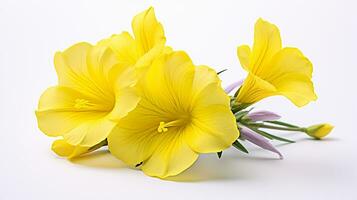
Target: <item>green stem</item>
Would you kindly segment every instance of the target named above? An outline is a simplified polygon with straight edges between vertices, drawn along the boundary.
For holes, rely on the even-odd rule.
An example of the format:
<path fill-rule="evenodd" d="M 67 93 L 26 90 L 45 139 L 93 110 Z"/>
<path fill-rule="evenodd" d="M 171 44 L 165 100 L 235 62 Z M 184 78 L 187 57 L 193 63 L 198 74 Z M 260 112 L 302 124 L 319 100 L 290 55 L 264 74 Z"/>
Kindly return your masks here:
<path fill-rule="evenodd" d="M 106 139 L 101 142 L 89 148 L 89 151 L 93 151 L 100 148 L 104 146 L 107 146 L 108 144 L 107 139 Z"/>
<path fill-rule="evenodd" d="M 260 128 L 274 129 L 276 130 L 293 131 L 306 132 L 306 128 L 299 127 L 295 128 L 297 127 L 281 127 L 269 125 L 263 124 L 258 124 L 254 123 L 256 124 L 247 124 L 248 128 L 250 126 L 254 126 Z"/>
<path fill-rule="evenodd" d="M 265 121 L 265 122 L 273 124 L 275 124 L 288 127 L 293 128 L 299 128 L 299 126 L 298 126 L 284 122 L 280 121 Z"/>

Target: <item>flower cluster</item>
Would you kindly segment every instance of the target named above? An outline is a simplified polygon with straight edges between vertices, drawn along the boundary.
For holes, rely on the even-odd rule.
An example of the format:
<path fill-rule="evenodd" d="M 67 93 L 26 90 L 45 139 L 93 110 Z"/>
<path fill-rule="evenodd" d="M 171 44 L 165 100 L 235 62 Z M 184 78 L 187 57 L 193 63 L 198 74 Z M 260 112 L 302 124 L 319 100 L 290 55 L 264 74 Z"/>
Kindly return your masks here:
<path fill-rule="evenodd" d="M 248 74 L 244 80 L 233 83 L 224 90 L 217 72 L 207 66 L 194 64 L 185 51 L 177 51 L 167 45 L 163 27 L 156 17 L 152 7 L 134 16 L 132 23 L 133 34 L 123 32 L 102 40 L 94 45 L 84 42 L 76 44 L 61 52 L 55 54 L 54 63 L 58 78 L 58 85 L 49 88 L 41 95 L 36 113 L 39 129 L 47 135 L 58 139 L 53 142 L 52 149 L 57 155 L 71 159 L 81 156 L 104 146 L 108 146 L 110 153 L 130 166 L 139 168 L 147 175 L 163 178 L 176 175 L 190 167 L 202 153 L 216 153 L 221 157 L 222 151 L 232 146 L 244 152 L 249 153 L 240 141 L 245 140 L 278 154 L 281 159 L 282 155 L 268 140 L 279 140 L 285 142 L 293 141 L 268 133 L 265 129 L 271 129 L 302 132 L 317 139 L 324 138 L 334 127 L 326 123 L 305 128 L 279 121 L 280 115 L 267 111 L 252 112 L 250 106 L 267 97 L 275 95 L 283 95 L 297 106 L 301 107 L 316 99 L 312 81 L 312 64 L 298 48 L 282 47 L 279 29 L 274 25 L 259 18 L 255 25 L 254 42 L 252 48 L 246 45 L 237 47 L 239 61 Z"/>

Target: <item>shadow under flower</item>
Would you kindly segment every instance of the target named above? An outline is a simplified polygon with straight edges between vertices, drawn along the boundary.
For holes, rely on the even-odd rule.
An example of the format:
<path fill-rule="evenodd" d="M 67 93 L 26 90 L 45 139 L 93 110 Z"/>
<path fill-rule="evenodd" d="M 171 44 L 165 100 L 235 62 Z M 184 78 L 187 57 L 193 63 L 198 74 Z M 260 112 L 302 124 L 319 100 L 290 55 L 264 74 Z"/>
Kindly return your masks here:
<path fill-rule="evenodd" d="M 224 180 L 225 181 L 250 180 L 258 178 L 255 173 L 253 173 L 247 165 L 254 163 L 254 164 L 264 162 L 276 162 L 281 159 L 274 157 L 262 157 L 250 155 L 245 155 L 240 152 L 236 152 L 235 148 L 224 152 L 223 158 L 219 159 L 216 155 L 211 154 L 201 155 L 199 159 L 192 167 L 180 174 L 176 176 L 167 178 L 166 180 L 176 181 L 181 182 L 196 182 Z"/>
<path fill-rule="evenodd" d="M 281 160 L 273 154 L 269 155 L 269 153 L 262 156 L 263 150 L 250 145 L 249 150 L 250 154 L 245 154 L 232 148 L 224 152 L 222 158 L 220 159 L 214 154 L 205 154 L 201 155 L 195 164 L 179 175 L 162 179 L 164 180 L 180 182 L 191 182 L 222 181 L 252 180 L 260 177 L 259 171 L 253 171 L 252 166 L 270 165 L 273 162 L 280 162 Z M 116 169 L 131 168 L 118 159 L 117 159 L 105 148 L 103 148 L 78 158 L 70 160 L 72 163 L 94 168 L 111 169 L 115 170 Z M 315 139 L 303 137 L 294 140 L 298 143 L 316 141 Z M 340 139 L 332 138 L 327 138 L 319 141 L 328 142 L 337 141 Z M 274 146 L 284 146 L 290 143 L 279 143 Z"/>
<path fill-rule="evenodd" d="M 291 144 L 295 144 L 296 143 L 300 144 L 306 142 L 317 142 L 321 143 L 334 142 L 340 141 L 340 139 L 338 138 L 334 138 L 330 137 L 328 138 L 324 138 L 320 140 L 308 137 L 301 137 L 303 138 L 294 139 L 292 139 L 296 142 Z M 292 143 L 280 142 L 282 143 L 279 143 L 274 146 L 279 147 L 280 147 L 288 145 Z"/>

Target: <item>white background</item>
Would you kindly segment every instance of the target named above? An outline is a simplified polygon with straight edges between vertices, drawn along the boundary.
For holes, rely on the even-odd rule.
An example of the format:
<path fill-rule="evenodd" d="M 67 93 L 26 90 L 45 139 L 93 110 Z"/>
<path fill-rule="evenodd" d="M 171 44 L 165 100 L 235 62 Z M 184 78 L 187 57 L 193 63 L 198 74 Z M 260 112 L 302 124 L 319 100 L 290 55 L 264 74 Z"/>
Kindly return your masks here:
<path fill-rule="evenodd" d="M 356 187 L 357 183 L 356 127 L 357 45 L 356 4 L 352 1 L 302 1 L 216 1 L 111 1 L 66 1 L 0 0 L 0 173 L 0 199 L 133 199 L 270 199 L 357 199 Z M 249 145 L 250 155 L 244 155 L 234 149 L 227 150 L 219 161 L 214 154 L 201 156 L 193 167 L 169 181 L 145 176 L 141 171 L 129 169 L 120 161 L 116 160 L 107 151 L 100 151 L 90 156 L 71 162 L 56 156 L 50 149 L 52 138 L 48 138 L 38 130 L 34 112 L 40 95 L 47 87 L 56 84 L 57 79 L 53 64 L 53 56 L 56 51 L 62 50 L 79 41 L 94 42 L 124 30 L 130 31 L 131 17 L 150 6 L 154 5 L 157 16 L 164 26 L 169 45 L 188 52 L 196 64 L 207 64 L 218 70 L 229 68 L 222 76 L 223 86 L 245 77 L 245 72 L 241 69 L 236 56 L 236 46 L 243 44 L 252 44 L 254 23 L 260 17 L 275 23 L 280 28 L 284 46 L 298 46 L 314 64 L 314 81 L 319 100 L 301 109 L 297 109 L 285 99 L 277 97 L 266 99 L 256 107 L 272 110 L 284 116 L 284 120 L 303 125 L 325 122 L 333 123 L 337 127 L 325 141 L 314 141 L 299 133 L 281 134 L 297 140 L 297 143 L 288 145 L 276 144 L 285 157 L 282 161 L 273 154 Z"/>

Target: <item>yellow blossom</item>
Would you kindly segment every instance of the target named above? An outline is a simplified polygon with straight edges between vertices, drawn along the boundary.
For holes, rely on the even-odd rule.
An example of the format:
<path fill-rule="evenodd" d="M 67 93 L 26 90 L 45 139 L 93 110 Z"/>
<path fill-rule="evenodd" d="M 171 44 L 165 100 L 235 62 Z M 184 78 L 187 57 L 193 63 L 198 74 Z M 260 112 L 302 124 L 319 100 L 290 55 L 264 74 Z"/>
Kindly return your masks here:
<path fill-rule="evenodd" d="M 241 65 L 249 73 L 243 84 L 237 96 L 236 101 L 241 104 L 249 104 L 254 103 L 264 98 L 275 95 L 282 95 L 288 98 L 294 104 L 299 107 L 303 106 L 312 101 L 318 99 L 314 92 L 313 84 L 311 80 L 313 68 L 311 63 L 302 53 L 299 49 L 288 47 L 282 48 L 281 40 L 279 30 L 276 26 L 266 21 L 260 19 L 255 23 L 254 42 L 252 50 L 246 45 L 240 46 L 237 48 L 237 52 Z"/>
<path fill-rule="evenodd" d="M 331 132 L 334 127 L 330 124 L 319 124 L 311 126 L 306 129 L 306 132 L 308 135 L 317 139 L 321 139 L 326 136 Z"/>
<path fill-rule="evenodd" d="M 129 165 L 134 166 L 140 165 L 142 170 L 148 175 L 162 178 L 179 174 L 193 164 L 198 157 L 199 153 L 207 153 L 218 152 L 230 147 L 239 135 L 234 115 L 230 110 L 230 100 L 220 85 L 220 81 L 215 71 L 205 66 L 195 66 L 185 52 L 173 52 L 154 60 L 147 72 L 140 80 L 137 85 L 138 91 L 141 98 L 136 108 L 125 117 L 121 119 L 108 137 L 108 143 L 111 153 Z"/>
<path fill-rule="evenodd" d="M 135 107 L 139 99 L 136 95 L 134 86 L 136 79 L 133 69 L 127 67 L 119 63 L 111 49 L 105 47 L 93 46 L 87 43 L 78 43 L 64 51 L 55 53 L 55 66 L 58 78 L 58 85 L 47 89 L 40 98 L 36 114 L 40 130 L 49 136 L 63 138 L 63 140 L 55 141 L 53 145 L 53 149 L 57 154 L 68 157 L 76 156 L 86 152 L 90 148 L 105 140 L 110 132 L 116 124 L 113 120 L 118 120 L 123 117 L 131 110 Z M 77 149 L 73 154 L 73 149 Z"/>

